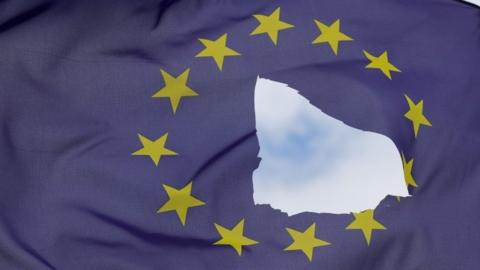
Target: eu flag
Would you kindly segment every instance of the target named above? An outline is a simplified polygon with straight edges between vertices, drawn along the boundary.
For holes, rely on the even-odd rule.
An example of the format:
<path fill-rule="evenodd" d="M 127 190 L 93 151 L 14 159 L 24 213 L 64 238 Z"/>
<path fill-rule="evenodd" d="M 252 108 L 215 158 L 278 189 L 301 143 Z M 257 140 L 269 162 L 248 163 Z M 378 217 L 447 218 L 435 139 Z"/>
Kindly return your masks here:
<path fill-rule="evenodd" d="M 461 270 L 480 269 L 480 15 L 478 7 L 454 0 L 270 0 L 100 0 L 94 1 L 0 0 L 0 266 L 1 270 L 50 269 L 68 270 L 313 269 L 409 269 Z M 290 216 L 267 205 L 256 205 L 253 199 L 252 173 L 259 165 L 259 145 L 255 128 L 254 88 L 258 76 L 288 84 L 324 112 L 356 128 L 389 136 L 403 156 L 405 180 L 411 196 L 407 198 L 386 197 L 377 208 L 349 214 L 302 213 Z"/>

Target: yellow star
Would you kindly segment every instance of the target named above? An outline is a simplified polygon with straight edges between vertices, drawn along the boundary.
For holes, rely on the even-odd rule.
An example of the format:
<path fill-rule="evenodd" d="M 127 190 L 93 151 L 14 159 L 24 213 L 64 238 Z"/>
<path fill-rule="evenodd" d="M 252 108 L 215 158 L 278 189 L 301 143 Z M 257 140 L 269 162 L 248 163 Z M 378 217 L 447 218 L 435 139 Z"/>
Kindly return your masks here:
<path fill-rule="evenodd" d="M 190 70 L 191 69 L 187 69 L 181 74 L 177 77 L 173 77 L 172 75 L 161 69 L 160 71 L 166 85 L 153 95 L 154 98 L 169 98 L 173 112 L 175 113 L 179 105 L 181 98 L 185 97 L 189 97 L 198 96 L 198 93 L 197 93 L 189 87 L 187 86 L 187 82 Z"/>
<path fill-rule="evenodd" d="M 189 182 L 187 185 L 180 189 L 176 189 L 172 187 L 167 185 L 163 185 L 164 188 L 169 198 L 169 200 L 159 209 L 158 209 L 157 213 L 162 213 L 171 211 L 175 211 L 181 222 L 184 227 L 186 223 L 187 212 L 190 209 L 188 208 L 202 206 L 206 203 L 196 198 L 191 195 L 192 186 L 192 182 Z"/>
<path fill-rule="evenodd" d="M 401 72 L 398 68 L 389 62 L 388 55 L 387 51 L 384 51 L 381 55 L 377 57 L 372 55 L 365 50 L 364 49 L 364 54 L 369 61 L 370 59 L 370 63 L 365 67 L 368 69 L 377 69 L 381 70 L 384 74 L 386 76 L 391 80 L 392 79 L 391 72 Z"/>
<path fill-rule="evenodd" d="M 243 218 L 233 229 L 229 230 L 222 226 L 215 223 L 216 228 L 221 237 L 222 238 L 213 244 L 216 245 L 229 245 L 236 250 L 237 253 L 240 257 L 242 254 L 242 246 L 248 246 L 258 244 L 258 242 L 243 235 L 244 228 L 244 224 L 245 220 Z"/>
<path fill-rule="evenodd" d="M 414 159 L 411 159 L 407 162 L 405 157 L 402 152 L 402 160 L 404 172 L 404 176 L 405 182 L 407 185 L 408 186 L 418 187 L 418 186 L 415 180 L 412 175 L 412 171 Z"/>
<path fill-rule="evenodd" d="M 339 42 L 344 41 L 352 41 L 353 39 L 340 31 L 340 21 L 338 18 L 335 22 L 330 25 L 323 24 L 321 21 L 315 20 L 316 25 L 321 33 L 312 43 L 313 44 L 328 43 L 336 56 L 338 54 L 338 50 Z"/>
<path fill-rule="evenodd" d="M 361 230 L 366 240 L 368 246 L 370 243 L 373 230 L 386 230 L 386 228 L 380 223 L 376 220 L 374 218 L 374 211 L 370 209 L 359 213 L 353 213 L 355 219 L 351 224 L 346 227 L 347 230 L 352 230 L 356 229 Z"/>
<path fill-rule="evenodd" d="M 278 39 L 278 35 L 279 31 L 291 28 L 295 27 L 294 26 L 286 22 L 280 20 L 280 7 L 278 7 L 273 13 L 267 16 L 259 14 L 252 15 L 259 21 L 259 25 L 252 31 L 250 35 L 268 34 L 274 45 L 277 45 Z"/>
<path fill-rule="evenodd" d="M 220 37 L 216 40 L 200 39 L 198 40 L 206 47 L 202 51 L 197 54 L 196 57 L 212 57 L 217 65 L 220 71 L 222 70 L 225 57 L 230 56 L 238 56 L 241 54 L 236 51 L 226 46 L 228 36 L 226 32 Z"/>
<path fill-rule="evenodd" d="M 431 127 L 432 125 L 426 117 L 424 116 L 423 111 L 423 100 L 420 100 L 416 105 L 406 94 L 405 97 L 409 106 L 409 110 L 404 116 L 412 122 L 414 130 L 414 134 L 416 138 L 417 137 L 420 126 L 421 125 L 423 125 Z"/>
<path fill-rule="evenodd" d="M 143 146 L 144 147 L 131 154 L 137 156 L 149 156 L 157 167 L 162 156 L 173 156 L 179 154 L 165 147 L 166 142 L 168 137 L 168 132 L 161 136 L 161 137 L 154 141 L 147 138 L 140 134 L 138 136 Z"/>
<path fill-rule="evenodd" d="M 307 257 L 311 262 L 313 258 L 313 252 L 314 248 L 319 247 L 326 246 L 330 245 L 330 243 L 319 239 L 315 237 L 315 233 L 316 225 L 317 224 L 313 223 L 303 232 L 298 231 L 290 228 L 285 228 L 293 240 L 293 242 L 283 250 L 288 251 L 301 250 Z"/>

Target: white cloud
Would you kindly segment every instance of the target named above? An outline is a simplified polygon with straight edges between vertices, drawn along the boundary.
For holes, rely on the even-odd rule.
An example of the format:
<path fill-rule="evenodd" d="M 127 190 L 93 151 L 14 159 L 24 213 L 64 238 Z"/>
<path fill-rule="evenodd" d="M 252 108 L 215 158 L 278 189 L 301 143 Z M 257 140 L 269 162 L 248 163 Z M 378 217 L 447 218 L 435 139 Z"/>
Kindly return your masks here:
<path fill-rule="evenodd" d="M 254 173 L 254 201 L 259 204 L 268 204 L 291 215 L 302 212 L 337 213 L 356 212 L 375 207 L 387 195 L 409 196 L 404 182 L 401 159 L 397 149 L 390 139 L 382 135 L 353 128 L 327 115 L 311 104 L 295 90 L 281 83 L 259 78 L 255 90 L 255 106 L 257 133 L 260 144 L 260 156 L 262 160 L 259 167 Z"/>
<path fill-rule="evenodd" d="M 480 0 L 465 0 L 465 2 L 468 2 L 474 4 L 478 6 L 480 6 Z"/>

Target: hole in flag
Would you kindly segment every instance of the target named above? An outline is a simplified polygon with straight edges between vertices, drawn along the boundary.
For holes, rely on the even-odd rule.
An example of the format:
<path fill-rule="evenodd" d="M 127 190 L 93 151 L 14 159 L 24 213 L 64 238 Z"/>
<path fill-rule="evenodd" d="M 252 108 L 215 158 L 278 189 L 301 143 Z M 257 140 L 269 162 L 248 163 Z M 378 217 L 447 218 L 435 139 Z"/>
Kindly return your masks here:
<path fill-rule="evenodd" d="M 256 204 L 267 204 L 291 215 L 303 212 L 332 213 L 338 214 L 362 211 L 368 209 L 374 209 L 386 195 L 408 196 L 408 191 L 405 184 L 401 157 L 393 142 L 387 136 L 354 128 L 324 113 L 293 89 L 284 84 L 266 79 L 258 78 L 255 90 L 255 111 L 257 134 L 259 141 L 261 162 L 253 174 L 254 198 Z"/>

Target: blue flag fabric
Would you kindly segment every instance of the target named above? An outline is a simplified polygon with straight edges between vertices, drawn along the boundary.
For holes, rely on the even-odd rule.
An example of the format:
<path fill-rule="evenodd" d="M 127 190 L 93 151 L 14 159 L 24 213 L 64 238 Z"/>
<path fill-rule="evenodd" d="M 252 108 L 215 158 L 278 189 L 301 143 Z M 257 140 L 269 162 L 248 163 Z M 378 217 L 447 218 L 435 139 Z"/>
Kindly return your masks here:
<path fill-rule="evenodd" d="M 480 269 L 480 138 L 480 12 L 474 5 L 448 0 L 395 0 L 202 1 L 198 0 L 94 1 L 0 1 L 0 269 L 13 270 L 36 269 L 88 270 L 207 269 Z M 258 142 L 255 131 L 254 88 L 258 76 L 289 84 L 326 113 L 355 127 L 388 135 L 403 154 L 406 181 L 412 196 L 398 200 L 388 196 L 376 209 L 348 215 L 305 213 L 289 216 L 266 205 L 253 204 L 252 172 L 258 167 Z"/>

